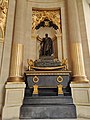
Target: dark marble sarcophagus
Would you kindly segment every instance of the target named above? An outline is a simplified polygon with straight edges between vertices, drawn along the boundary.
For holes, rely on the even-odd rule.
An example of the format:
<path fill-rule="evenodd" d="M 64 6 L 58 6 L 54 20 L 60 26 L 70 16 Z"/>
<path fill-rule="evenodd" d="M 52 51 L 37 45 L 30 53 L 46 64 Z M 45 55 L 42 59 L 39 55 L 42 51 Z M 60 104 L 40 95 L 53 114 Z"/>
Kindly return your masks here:
<path fill-rule="evenodd" d="M 71 71 L 68 71 L 67 68 L 66 60 L 65 60 L 61 62 L 56 59 L 52 59 L 54 58 L 50 56 L 49 57 L 45 57 L 41 58 L 38 60 L 34 61 L 34 64 L 32 60 L 29 60 L 28 63 L 28 70 L 26 71 L 25 72 L 24 76 L 26 85 L 24 101 L 20 111 L 20 119 L 59 119 L 69 119 L 76 118 L 76 108 L 74 104 L 73 105 L 73 100 L 71 94 L 70 84 L 71 80 Z"/>
<path fill-rule="evenodd" d="M 25 92 L 25 96 L 23 104 L 21 108 L 20 115 L 20 119 L 71 119 L 76 118 L 76 108 L 74 104 L 73 105 L 73 100 L 71 95 L 71 91 L 69 86 L 71 79 L 71 71 L 26 71 L 25 74 L 25 81 L 27 86 Z"/>
<path fill-rule="evenodd" d="M 41 93 L 40 91 L 42 91 L 42 93 L 43 95 L 43 92 L 48 91 L 49 93 L 49 90 L 53 90 L 52 91 L 56 89 L 57 93 L 55 93 L 59 95 L 62 94 L 70 94 L 70 89 L 69 84 L 71 80 L 71 71 L 26 71 L 25 74 L 25 79 L 27 87 L 27 88 L 32 89 L 31 91 L 33 92 L 30 94 L 35 94 L 39 95 L 39 93 Z"/>

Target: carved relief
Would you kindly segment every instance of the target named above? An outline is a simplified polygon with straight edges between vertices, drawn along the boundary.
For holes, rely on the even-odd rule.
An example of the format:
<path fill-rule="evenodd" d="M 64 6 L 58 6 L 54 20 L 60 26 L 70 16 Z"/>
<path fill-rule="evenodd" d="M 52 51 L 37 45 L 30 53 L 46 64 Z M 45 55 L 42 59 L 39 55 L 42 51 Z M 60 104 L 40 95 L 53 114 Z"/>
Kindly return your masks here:
<path fill-rule="evenodd" d="M 32 30 L 35 30 L 35 27 L 41 22 L 45 20 L 43 19 L 47 19 L 51 21 L 58 26 L 59 30 L 61 28 L 61 24 L 59 23 L 61 23 L 60 16 L 60 10 L 33 10 L 32 13 Z M 46 25 L 48 24 L 47 22 Z"/>
<path fill-rule="evenodd" d="M 6 19 L 8 7 L 8 0 L 0 0 L 0 40 L 3 40 L 4 38 L 5 31 L 6 23 Z"/>

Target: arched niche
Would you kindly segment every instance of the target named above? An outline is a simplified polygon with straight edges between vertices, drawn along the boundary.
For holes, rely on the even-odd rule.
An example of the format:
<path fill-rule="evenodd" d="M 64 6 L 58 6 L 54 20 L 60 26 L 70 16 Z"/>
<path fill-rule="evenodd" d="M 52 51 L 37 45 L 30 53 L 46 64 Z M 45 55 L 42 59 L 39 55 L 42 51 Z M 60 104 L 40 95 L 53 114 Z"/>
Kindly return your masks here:
<path fill-rule="evenodd" d="M 54 58 L 59 58 L 57 59 L 62 60 L 62 51 L 61 36 L 61 24 L 60 13 L 60 9 L 58 9 L 56 10 L 52 11 L 54 10 L 49 11 L 51 10 L 47 11 L 49 10 L 38 10 L 40 11 L 36 10 L 36 12 L 34 9 L 32 16 L 32 35 L 31 39 L 34 41 L 35 47 L 34 45 L 34 49 L 36 52 L 36 57 L 34 58 L 38 59 L 39 57 L 40 46 L 40 42 L 37 38 L 38 35 L 40 39 L 41 37 L 41 39 L 45 37 L 45 34 L 49 34 L 47 35 L 52 39 L 53 43 L 54 54 Z"/>
<path fill-rule="evenodd" d="M 40 29 L 36 30 L 35 31 L 32 35 L 32 38 L 35 43 L 33 44 L 35 44 L 36 58 L 37 59 L 39 59 L 39 54 L 40 46 L 40 42 L 37 38 L 38 35 L 41 39 L 46 36 L 45 35 L 47 32 L 48 34 L 48 36 L 52 39 L 53 43 L 54 53 L 54 58 L 59 58 L 57 59 L 62 60 L 62 53 L 63 53 L 62 49 L 62 45 L 61 34 L 59 30 L 56 30 L 52 27 L 41 27 Z"/>

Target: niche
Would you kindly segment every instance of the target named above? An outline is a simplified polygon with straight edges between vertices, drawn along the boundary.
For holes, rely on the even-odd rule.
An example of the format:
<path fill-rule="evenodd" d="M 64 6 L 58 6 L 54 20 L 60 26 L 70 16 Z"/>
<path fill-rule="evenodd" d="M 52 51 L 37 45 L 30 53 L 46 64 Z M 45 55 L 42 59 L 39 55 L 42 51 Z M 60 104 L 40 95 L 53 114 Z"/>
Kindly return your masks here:
<path fill-rule="evenodd" d="M 61 13 L 60 9 L 52 10 L 45 10 L 37 9 L 33 9 L 32 12 L 32 38 L 35 42 L 36 48 L 36 59 L 38 59 L 40 54 L 40 41 L 38 39 L 39 37 L 42 41 L 42 38 L 46 37 L 45 36 L 45 34 L 49 34 L 47 35 L 52 39 L 53 43 L 54 55 L 53 54 L 54 58 L 58 58 L 58 53 L 60 52 L 62 56 L 62 47 L 59 45 L 61 45 L 60 41 L 61 43 L 61 16 L 60 12 Z"/>

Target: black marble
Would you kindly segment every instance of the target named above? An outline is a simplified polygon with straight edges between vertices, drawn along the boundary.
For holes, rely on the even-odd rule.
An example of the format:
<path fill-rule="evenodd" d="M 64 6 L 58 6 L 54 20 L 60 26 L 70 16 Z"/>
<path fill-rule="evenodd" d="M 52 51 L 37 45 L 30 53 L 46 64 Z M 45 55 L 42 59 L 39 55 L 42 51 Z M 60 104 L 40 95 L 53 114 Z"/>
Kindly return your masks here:
<path fill-rule="evenodd" d="M 49 95 L 53 94 L 51 95 L 55 95 L 55 93 L 57 96 L 58 89 L 57 88 L 58 84 L 60 84 L 63 86 L 63 91 L 64 95 L 66 95 L 71 94 L 71 90 L 69 85 L 71 81 L 71 74 L 69 72 L 65 73 L 64 72 L 62 73 L 58 73 L 57 75 L 57 72 L 53 74 L 52 75 L 52 71 L 48 71 L 47 75 L 46 73 L 45 75 L 42 71 L 42 74 L 37 74 L 38 75 L 33 74 L 29 72 L 30 73 L 25 73 L 25 80 L 27 88 L 28 88 L 26 92 L 28 91 L 28 93 L 32 95 L 33 89 L 33 85 L 36 84 L 37 84 L 39 88 L 39 94 L 42 94 L 42 92 L 44 96 L 45 95 L 45 91 L 47 96 L 48 94 L 47 93 L 50 92 L 48 93 L 52 93 L 50 94 Z M 39 80 L 37 83 L 34 82 L 33 79 L 35 76 L 37 76 Z M 64 81 L 62 81 L 59 83 L 57 80 L 57 79 L 60 75 L 61 76 L 63 80 Z M 33 71 L 33 73 L 35 72 L 36 73 L 36 71 Z M 54 92 L 56 91 L 56 93 Z"/>
<path fill-rule="evenodd" d="M 49 104 L 55 105 L 59 105 L 63 104 L 66 105 L 64 104 L 69 105 L 73 104 L 73 101 L 71 96 L 32 96 L 30 97 L 28 96 L 24 98 L 23 104 L 26 105 L 47 105 L 45 104 L 49 105 L 47 104 L 51 105 Z"/>
<path fill-rule="evenodd" d="M 73 103 L 71 96 L 66 97 L 64 96 L 60 97 L 58 96 L 54 97 L 56 96 L 34 96 L 32 97 L 28 97 L 24 99 L 24 102 L 21 108 L 20 117 L 20 119 L 61 119 L 68 118 L 66 119 L 76 118 L 76 109 L 74 104 Z"/>
<path fill-rule="evenodd" d="M 34 61 L 34 66 L 37 67 L 56 67 L 61 65 L 61 62 L 57 59 L 55 59 L 51 56 L 42 56 L 44 57 L 40 57 L 40 59 Z"/>
<path fill-rule="evenodd" d="M 29 72 L 25 73 L 25 81 L 26 85 L 25 94 L 23 102 L 23 105 L 21 106 L 20 113 L 20 118 L 21 120 L 24 119 L 72 119 L 77 117 L 76 114 L 76 108 L 74 104 L 73 105 L 73 100 L 71 96 L 71 90 L 69 85 L 71 80 L 71 77 L 70 72 L 67 71 L 63 72 L 53 72 L 53 75 L 51 71 L 46 73 L 42 71 L 40 72 L 32 71 L 34 72 Z M 39 86 L 38 90 L 39 92 L 37 96 L 33 96 L 33 85 L 36 84 Z M 63 86 L 63 95 L 58 96 L 58 90 L 57 86 L 58 84 L 62 84 Z M 36 83 L 33 82 L 33 77 L 35 77 L 36 75 L 39 79 L 40 80 Z M 57 77 L 60 76 L 63 78 L 63 81 L 60 83 L 57 82 Z"/>
<path fill-rule="evenodd" d="M 38 83 L 36 84 L 40 87 L 51 87 L 49 86 L 54 87 L 55 86 L 56 88 L 59 83 L 58 84 L 57 79 L 58 75 L 37 75 L 37 76 L 39 79 Z M 64 75 L 65 76 L 61 76 L 63 77 L 63 81 L 60 83 L 64 86 L 62 87 L 67 87 L 70 81 L 70 76 Z M 36 83 L 33 82 L 33 78 L 36 76 L 33 75 L 29 75 L 31 76 L 27 76 L 27 82 L 29 87 L 31 87 Z"/>

